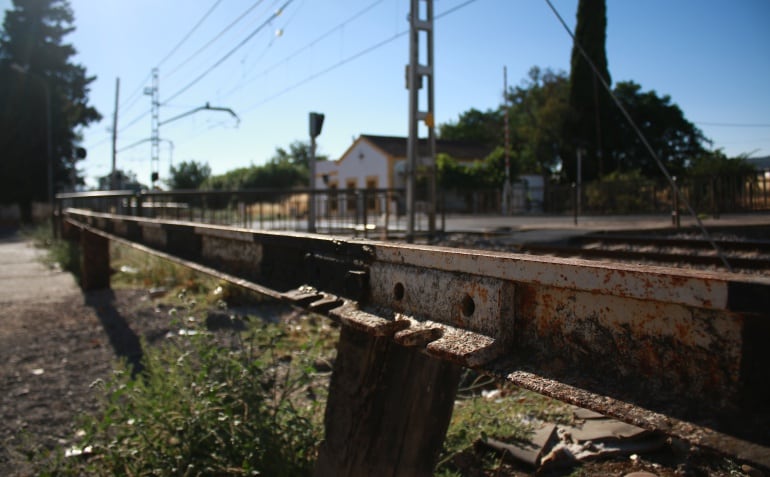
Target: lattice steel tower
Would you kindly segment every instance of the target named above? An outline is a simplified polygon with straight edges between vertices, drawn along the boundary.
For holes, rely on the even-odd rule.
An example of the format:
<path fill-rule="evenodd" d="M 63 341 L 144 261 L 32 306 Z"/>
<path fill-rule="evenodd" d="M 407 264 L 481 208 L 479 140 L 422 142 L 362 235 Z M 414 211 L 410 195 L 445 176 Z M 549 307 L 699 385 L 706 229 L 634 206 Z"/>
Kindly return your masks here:
<path fill-rule="evenodd" d="M 407 241 L 414 241 L 416 190 L 416 178 L 418 169 L 426 171 L 428 179 L 428 228 L 431 235 L 435 234 L 436 200 L 435 123 L 434 94 L 433 21 L 433 0 L 411 0 L 410 9 L 410 47 L 409 64 L 407 68 L 407 87 L 409 91 L 409 135 L 407 145 L 407 210 L 408 216 Z M 427 148 L 420 150 L 418 125 L 422 119 L 428 129 Z M 427 110 L 421 111 L 419 90 L 422 86 L 424 76 L 427 80 Z M 424 63 L 420 63 L 420 38 L 424 38 L 426 55 Z"/>

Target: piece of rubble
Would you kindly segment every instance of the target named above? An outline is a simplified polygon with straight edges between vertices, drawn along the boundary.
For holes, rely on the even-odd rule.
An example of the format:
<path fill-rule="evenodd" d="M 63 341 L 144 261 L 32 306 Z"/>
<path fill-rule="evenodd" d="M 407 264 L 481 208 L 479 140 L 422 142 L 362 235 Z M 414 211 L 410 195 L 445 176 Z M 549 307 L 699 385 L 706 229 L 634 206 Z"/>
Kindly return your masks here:
<path fill-rule="evenodd" d="M 538 467 L 544 449 L 552 443 L 552 438 L 555 434 L 556 424 L 545 423 L 535 429 L 530 439 L 526 442 L 521 442 L 507 443 L 488 437 L 482 441 L 483 444 L 492 449 L 502 453 L 506 453 L 515 459 L 534 467 Z"/>

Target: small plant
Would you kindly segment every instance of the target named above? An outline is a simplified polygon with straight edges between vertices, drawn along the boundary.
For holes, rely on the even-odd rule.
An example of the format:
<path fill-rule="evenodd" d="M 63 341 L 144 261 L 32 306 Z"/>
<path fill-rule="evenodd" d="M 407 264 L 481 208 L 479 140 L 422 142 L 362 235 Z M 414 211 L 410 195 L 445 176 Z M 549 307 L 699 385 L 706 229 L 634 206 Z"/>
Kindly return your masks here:
<path fill-rule="evenodd" d="M 492 378 L 477 376 L 471 371 L 467 371 L 466 376 L 476 377 L 471 384 L 458 392 L 458 398 L 455 404 L 451 421 L 444 444 L 444 448 L 437 464 L 435 474 L 443 476 L 462 475 L 461 469 L 457 469 L 453 462 L 457 456 L 472 449 L 476 442 L 483 441 L 490 437 L 505 441 L 524 441 L 531 436 L 534 424 L 538 421 L 569 423 L 571 416 L 562 403 L 509 384 L 495 382 Z M 479 459 L 476 465 L 488 470 L 500 465 L 499 459 L 487 458 Z"/>
<path fill-rule="evenodd" d="M 81 258 L 79 246 L 73 242 L 59 238 L 54 238 L 50 224 L 46 224 L 22 230 L 22 235 L 26 238 L 32 241 L 36 248 L 46 248 L 46 254 L 42 260 L 44 264 L 51 268 L 58 268 L 73 274 L 76 280 L 80 281 L 80 262 Z"/>
<path fill-rule="evenodd" d="M 290 327 L 255 320 L 244 332 L 228 331 L 213 333 L 200 324 L 203 320 L 179 320 L 178 329 L 158 348 L 146 348 L 142 373 L 133 378 L 131 370 L 124 362 L 109 380 L 97 383 L 105 395 L 101 417 L 86 417 L 82 426 L 81 439 L 75 451 L 85 453 L 77 458 L 66 458 L 61 454 L 50 460 L 42 475 L 251 475 L 298 476 L 310 474 L 323 433 L 322 421 L 328 375 L 317 371 L 316 363 L 329 359 L 328 343 L 334 341 L 332 328 L 319 326 L 310 317 L 292 325 L 302 327 L 304 338 L 299 344 Z M 179 293 L 181 309 L 168 315 L 176 318 L 188 316 L 197 305 L 190 294 Z"/>

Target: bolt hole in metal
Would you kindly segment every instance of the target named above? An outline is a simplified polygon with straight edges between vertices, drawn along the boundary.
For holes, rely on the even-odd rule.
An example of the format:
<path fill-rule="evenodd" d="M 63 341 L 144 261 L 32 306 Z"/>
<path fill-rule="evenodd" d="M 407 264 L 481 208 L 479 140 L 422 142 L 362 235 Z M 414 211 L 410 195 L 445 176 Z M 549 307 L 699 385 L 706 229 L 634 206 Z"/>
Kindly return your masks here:
<path fill-rule="evenodd" d="M 404 297 L 405 289 L 403 284 L 399 282 L 394 286 L 393 293 L 394 297 L 397 301 L 401 301 Z"/>
<path fill-rule="evenodd" d="M 474 313 L 475 309 L 475 304 L 473 299 L 470 295 L 465 295 L 461 303 L 461 307 L 462 313 L 465 317 L 470 317 Z"/>

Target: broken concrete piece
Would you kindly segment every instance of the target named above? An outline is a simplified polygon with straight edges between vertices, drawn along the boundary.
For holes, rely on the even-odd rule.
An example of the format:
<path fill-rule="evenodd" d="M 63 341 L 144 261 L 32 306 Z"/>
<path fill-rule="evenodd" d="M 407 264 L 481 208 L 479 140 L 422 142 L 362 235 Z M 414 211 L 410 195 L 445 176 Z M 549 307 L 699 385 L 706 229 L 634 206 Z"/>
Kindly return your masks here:
<path fill-rule="evenodd" d="M 556 425 L 547 423 L 537 428 L 528 442 L 524 442 L 508 443 L 489 438 L 482 441 L 485 445 L 499 452 L 507 453 L 515 459 L 534 467 L 538 466 L 544 449 L 548 446 L 556 429 Z"/>
<path fill-rule="evenodd" d="M 590 419 L 581 424 L 574 426 L 561 426 L 565 431 L 571 435 L 573 441 L 577 442 L 596 441 L 601 441 L 621 439 L 629 439 L 638 437 L 648 433 L 650 431 L 613 419 L 605 418 L 603 419 Z"/>

